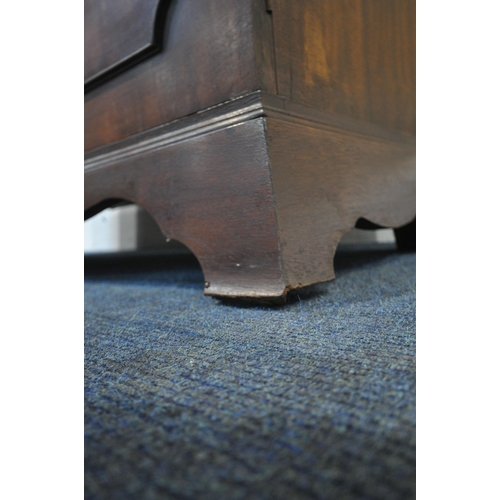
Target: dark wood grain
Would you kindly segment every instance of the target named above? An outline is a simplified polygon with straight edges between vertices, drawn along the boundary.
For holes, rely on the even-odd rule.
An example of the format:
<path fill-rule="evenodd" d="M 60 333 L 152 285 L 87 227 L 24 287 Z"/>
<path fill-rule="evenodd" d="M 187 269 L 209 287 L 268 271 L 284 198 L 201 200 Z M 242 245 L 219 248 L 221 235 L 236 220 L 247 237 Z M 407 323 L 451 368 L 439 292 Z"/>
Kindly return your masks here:
<path fill-rule="evenodd" d="M 86 90 L 128 68 L 149 56 L 161 50 L 165 17 L 170 0 L 122 0 L 118 2 L 111 0 L 85 0 L 85 63 L 84 67 L 85 85 Z"/>
<path fill-rule="evenodd" d="M 249 64 L 255 64 L 257 73 L 258 89 L 271 94 L 277 94 L 276 65 L 276 57 L 275 52 L 272 13 L 266 0 L 252 0 L 252 22 L 254 46 L 254 60 Z"/>
<path fill-rule="evenodd" d="M 281 265 L 263 119 L 257 118 L 228 128 L 148 151 L 86 170 L 85 189 L 86 208 L 90 209 L 107 199 L 118 198 L 137 203 L 152 215 L 165 235 L 186 245 L 198 258 L 207 283 L 205 291 L 208 295 L 250 297 L 282 297 L 286 286 L 282 280 Z"/>
<path fill-rule="evenodd" d="M 209 133 L 254 118 L 265 116 L 262 104 L 262 94 L 259 90 L 241 97 L 185 117 L 139 133 L 89 151 L 85 153 L 85 169 L 92 168 L 96 164 L 101 164 L 106 161 L 117 161 L 124 156 L 134 155 L 149 149 L 153 149 L 189 139 L 205 133 Z"/>
<path fill-rule="evenodd" d="M 259 74 L 255 64 L 255 52 L 251 0 L 212 0 L 208 2 L 193 0 L 172 1 L 167 14 L 162 52 L 129 69 L 118 77 L 105 83 L 86 95 L 85 110 L 85 149 L 89 150 L 198 111 L 260 88 Z"/>
<path fill-rule="evenodd" d="M 314 122 L 307 123 L 286 119 L 282 116 L 267 118 L 271 173 L 286 285 L 294 288 L 334 278 L 333 261 L 335 250 L 342 236 L 355 227 L 357 220 L 361 217 L 380 226 L 397 227 L 407 224 L 415 217 L 415 144 L 407 141 L 393 141 L 327 127 L 320 127 Z"/>
<path fill-rule="evenodd" d="M 165 22 L 163 51 L 86 95 L 85 120 L 85 149 L 89 150 L 206 108 L 258 89 L 278 94 L 293 102 L 303 103 L 331 113 L 349 116 L 411 134 L 415 132 L 415 9 L 413 0 L 339 0 L 321 1 L 277 0 L 267 3 L 262 0 L 213 0 L 209 2 L 183 1 L 172 2 Z"/>
<path fill-rule="evenodd" d="M 415 0 L 409 0 L 285 0 L 272 0 L 272 5 L 277 72 L 278 94 L 291 100 L 320 108 L 330 112 L 346 115 L 392 128 L 411 135 L 415 135 Z"/>

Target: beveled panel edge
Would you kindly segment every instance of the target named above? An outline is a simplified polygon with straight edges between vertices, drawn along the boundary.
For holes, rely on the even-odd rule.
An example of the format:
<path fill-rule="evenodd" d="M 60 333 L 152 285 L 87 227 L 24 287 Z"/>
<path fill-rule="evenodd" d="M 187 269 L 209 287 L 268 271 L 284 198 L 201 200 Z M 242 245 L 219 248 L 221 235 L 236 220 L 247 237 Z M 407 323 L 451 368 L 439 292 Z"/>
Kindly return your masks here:
<path fill-rule="evenodd" d="M 112 79 L 127 70 L 161 51 L 163 47 L 163 40 L 167 16 L 172 0 L 158 0 L 154 15 L 154 21 L 152 27 L 150 40 L 141 47 L 126 56 L 94 74 L 84 80 L 84 94 L 90 93 L 102 84 Z"/>

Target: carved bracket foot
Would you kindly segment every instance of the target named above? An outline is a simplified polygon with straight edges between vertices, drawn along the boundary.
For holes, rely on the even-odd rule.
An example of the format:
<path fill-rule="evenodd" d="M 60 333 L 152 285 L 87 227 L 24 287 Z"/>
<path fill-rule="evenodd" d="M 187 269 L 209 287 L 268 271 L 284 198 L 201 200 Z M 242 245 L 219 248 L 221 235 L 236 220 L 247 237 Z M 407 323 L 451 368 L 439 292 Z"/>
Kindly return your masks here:
<path fill-rule="evenodd" d="M 202 113 L 90 152 L 87 157 L 85 176 L 85 209 L 95 212 L 105 207 L 108 200 L 125 200 L 139 204 L 155 219 L 165 236 L 180 241 L 193 251 L 199 261 L 205 276 L 205 294 L 221 298 L 241 298 L 250 300 L 283 301 L 288 291 L 334 278 L 333 259 L 337 245 L 343 235 L 354 227 L 360 216 L 378 225 L 400 228 L 415 218 L 415 141 L 375 127 L 341 119 L 257 92 Z M 395 231 L 403 236 L 402 228 Z"/>

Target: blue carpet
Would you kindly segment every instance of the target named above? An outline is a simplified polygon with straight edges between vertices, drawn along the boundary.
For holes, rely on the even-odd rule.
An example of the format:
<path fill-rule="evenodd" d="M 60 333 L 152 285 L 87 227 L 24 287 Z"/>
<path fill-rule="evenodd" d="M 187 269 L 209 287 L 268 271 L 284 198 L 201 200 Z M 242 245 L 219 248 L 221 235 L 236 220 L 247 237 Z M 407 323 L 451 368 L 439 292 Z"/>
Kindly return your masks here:
<path fill-rule="evenodd" d="M 415 254 L 400 254 L 387 250 L 338 253 L 335 260 L 337 279 L 293 294 L 285 307 L 257 307 L 230 305 L 203 296 L 203 277 L 195 258 L 188 256 L 173 257 L 150 254 L 85 257 L 85 499 L 384 499 L 414 499 L 415 493 Z"/>

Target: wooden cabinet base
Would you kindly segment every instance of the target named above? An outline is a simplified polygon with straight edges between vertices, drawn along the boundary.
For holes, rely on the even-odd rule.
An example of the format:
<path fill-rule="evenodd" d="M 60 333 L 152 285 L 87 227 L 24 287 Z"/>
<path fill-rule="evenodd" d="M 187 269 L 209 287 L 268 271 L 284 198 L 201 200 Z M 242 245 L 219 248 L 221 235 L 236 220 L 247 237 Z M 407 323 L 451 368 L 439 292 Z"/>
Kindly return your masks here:
<path fill-rule="evenodd" d="M 166 238 L 179 240 L 194 252 L 205 275 L 205 293 L 216 297 L 284 300 L 288 291 L 334 278 L 333 259 L 338 242 L 362 218 L 380 226 L 397 228 L 409 224 L 415 217 L 415 139 L 401 134 L 344 116 L 338 116 L 257 91 L 206 110 L 92 150 L 86 155 L 85 178 L 85 207 L 87 216 L 123 200 L 139 204 L 155 219 Z"/>

